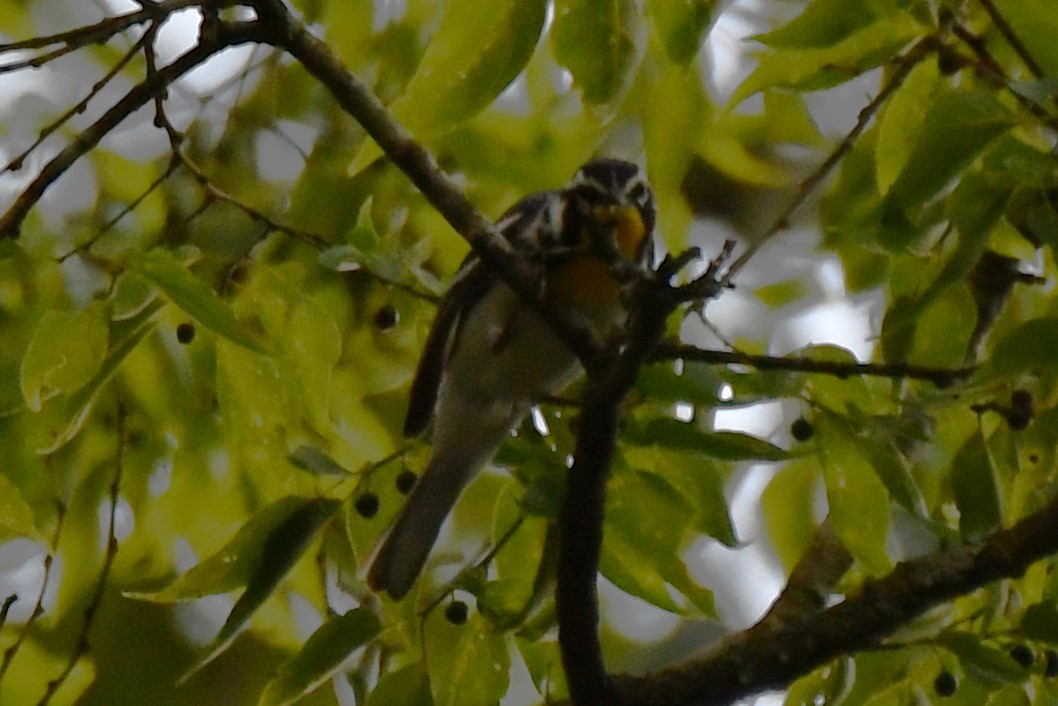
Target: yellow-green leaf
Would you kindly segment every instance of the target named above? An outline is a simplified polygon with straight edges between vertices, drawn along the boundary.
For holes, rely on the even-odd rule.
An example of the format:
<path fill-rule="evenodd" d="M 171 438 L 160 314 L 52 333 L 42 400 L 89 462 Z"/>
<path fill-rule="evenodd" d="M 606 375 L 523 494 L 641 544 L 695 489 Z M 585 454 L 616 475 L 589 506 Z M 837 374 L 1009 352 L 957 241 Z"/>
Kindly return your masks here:
<path fill-rule="evenodd" d="M 655 26 L 663 41 L 668 58 L 676 64 L 685 65 L 691 62 L 697 55 L 705 35 L 712 23 L 716 0 L 651 0 L 648 7 Z"/>
<path fill-rule="evenodd" d="M 23 497 L 18 487 L 5 475 L 0 474 L 0 539 L 9 533 L 20 536 L 36 536 L 36 531 L 33 510 Z"/>
<path fill-rule="evenodd" d="M 907 212 L 913 212 L 931 200 L 980 154 L 995 139 L 1007 131 L 1016 121 L 1015 115 L 989 94 L 954 89 L 938 97 L 929 110 L 908 162 L 892 186 L 890 194 Z"/>
<path fill-rule="evenodd" d="M 463 0 L 449 4 L 437 33 L 432 38 L 418 67 L 403 92 L 390 106 L 392 116 L 421 141 L 446 133 L 486 108 L 520 73 L 532 55 L 542 30 L 547 4 L 546 0 Z M 356 174 L 380 156 L 381 152 L 374 142 L 368 141 L 353 160 L 349 171 Z"/>
<path fill-rule="evenodd" d="M 242 569 L 253 567 L 246 579 L 246 589 L 236 602 L 223 626 L 203 654 L 181 678 L 179 682 L 184 682 L 217 657 L 231 644 L 248 622 L 254 613 L 274 591 L 278 584 L 302 555 L 317 532 L 341 507 L 341 501 L 325 498 L 306 499 L 289 497 L 281 500 L 289 511 L 282 514 L 280 522 L 272 527 L 268 533 L 244 538 L 256 551 L 250 553 L 250 560 L 242 563 Z M 236 575 L 217 566 L 220 578 L 231 581 Z M 237 563 L 239 558 L 236 554 L 233 561 Z"/>
<path fill-rule="evenodd" d="M 827 492 L 829 515 L 839 536 L 852 555 L 875 575 L 884 573 L 892 566 L 885 547 L 889 524 L 889 512 L 888 491 L 876 474 L 870 462 L 860 451 L 852 428 L 833 415 L 818 415 L 817 420 L 817 446 L 819 450 Z"/>
<path fill-rule="evenodd" d="M 635 0 L 614 0 L 607 2 L 597 2 L 593 0 L 558 0 L 555 4 L 555 16 L 551 34 L 553 51 L 558 62 L 569 70 L 585 101 L 591 105 L 611 102 L 621 95 L 630 82 L 631 77 L 640 57 L 643 40 L 643 30 L 640 11 Z"/>
<path fill-rule="evenodd" d="M 42 406 L 42 399 L 56 393 L 76 391 L 89 382 L 101 367 L 107 350 L 108 328 L 102 303 L 95 303 L 79 311 L 48 311 L 40 319 L 22 361 L 20 376 L 22 395 L 28 407 L 38 413 Z"/>
<path fill-rule="evenodd" d="M 193 275 L 187 267 L 169 251 L 162 249 L 153 249 L 135 260 L 132 264 L 134 271 L 148 280 L 177 306 L 208 329 L 233 342 L 255 352 L 265 354 L 267 350 L 261 340 L 242 326 L 229 306 L 205 283 Z"/>
<path fill-rule="evenodd" d="M 246 585 L 262 565 L 268 553 L 269 542 L 285 527 L 308 511 L 310 517 L 320 517 L 327 512 L 336 511 L 337 501 L 287 496 L 257 511 L 219 551 L 205 559 L 161 590 L 153 592 L 129 592 L 124 595 L 132 598 L 166 603 L 190 600 L 213 594 L 229 592 Z"/>
<path fill-rule="evenodd" d="M 280 666 L 276 675 L 265 689 L 258 703 L 262 706 L 287 706 L 318 687 L 337 674 L 353 652 L 379 633 L 381 626 L 378 618 L 372 610 L 361 607 L 329 620 L 313 633 L 295 656 Z"/>

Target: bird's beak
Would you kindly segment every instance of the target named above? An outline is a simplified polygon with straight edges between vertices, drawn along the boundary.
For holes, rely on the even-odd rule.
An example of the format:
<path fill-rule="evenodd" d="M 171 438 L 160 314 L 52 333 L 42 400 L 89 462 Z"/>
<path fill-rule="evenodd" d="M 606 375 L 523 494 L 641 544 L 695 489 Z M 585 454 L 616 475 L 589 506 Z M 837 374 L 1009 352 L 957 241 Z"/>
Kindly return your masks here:
<path fill-rule="evenodd" d="M 640 211 L 634 206 L 605 205 L 596 207 L 594 213 L 597 222 L 610 225 L 619 252 L 625 259 L 632 260 L 636 259 L 646 236 L 645 227 Z"/>

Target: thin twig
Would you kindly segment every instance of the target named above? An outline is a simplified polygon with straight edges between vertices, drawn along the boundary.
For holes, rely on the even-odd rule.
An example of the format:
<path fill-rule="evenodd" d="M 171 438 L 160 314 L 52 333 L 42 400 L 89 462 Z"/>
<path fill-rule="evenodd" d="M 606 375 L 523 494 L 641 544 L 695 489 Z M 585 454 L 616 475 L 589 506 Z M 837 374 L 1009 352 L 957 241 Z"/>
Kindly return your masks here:
<path fill-rule="evenodd" d="M 663 343 L 656 348 L 653 360 L 684 360 L 719 365 L 743 365 L 762 370 L 778 370 L 792 372 L 820 373 L 842 378 L 856 376 L 870 376 L 900 379 L 905 378 L 929 381 L 941 387 L 949 386 L 958 380 L 969 377 L 976 371 L 976 367 L 946 368 L 913 365 L 905 363 L 882 364 L 878 363 L 847 363 L 789 356 L 774 356 L 758 355 L 739 352 L 703 349 L 690 345 L 674 343 Z"/>
<path fill-rule="evenodd" d="M 133 26 L 153 20 L 163 20 L 179 10 L 203 5 L 206 0 L 163 0 L 159 2 L 140 2 L 142 10 L 105 19 L 95 24 L 45 36 L 36 37 L 0 45 L 0 54 L 20 50 L 41 48 L 58 44 L 63 44 L 79 48 L 94 43 L 103 43 Z M 237 4 L 237 0 L 214 0 L 209 4 L 226 7 Z"/>
<path fill-rule="evenodd" d="M 88 104 L 129 62 L 143 46 L 144 37 L 141 38 L 100 80 L 95 83 L 85 97 L 52 123 L 42 128 L 36 140 L 24 151 L 10 160 L 4 168 L 0 170 L 0 174 L 21 169 L 27 157 L 51 135 L 69 121 L 74 115 L 82 113 L 86 109 Z"/>
<path fill-rule="evenodd" d="M 9 594 L 4 600 L 0 608 L 0 629 L 1 631 L 5 623 L 11 607 L 18 599 L 17 594 Z"/>
<path fill-rule="evenodd" d="M 48 682 L 45 692 L 37 706 L 45 706 L 59 689 L 80 660 L 89 651 L 88 635 L 101 602 L 118 550 L 118 542 L 115 534 L 116 518 L 124 467 L 126 433 L 125 428 L 127 411 L 119 393 L 116 418 L 116 445 L 114 463 L 114 474 L 109 489 L 109 498 L 110 504 L 106 544 L 103 564 L 96 589 L 85 609 L 83 623 L 74 649 L 70 656 L 64 669 L 56 678 Z"/>
<path fill-rule="evenodd" d="M 1058 118 L 1042 104 L 1021 92 L 1014 86 L 1001 65 L 989 52 L 983 39 L 958 22 L 952 17 L 949 22 L 954 35 L 970 48 L 979 61 L 973 64 L 979 76 L 1005 90 L 1025 109 L 1053 131 L 1058 133 Z M 949 53 L 955 53 L 949 49 Z"/>
<path fill-rule="evenodd" d="M 1043 78 L 1046 74 L 1035 60 L 1013 28 L 991 0 L 979 0 L 994 24 L 1032 74 L 1038 79 Z"/>
<path fill-rule="evenodd" d="M 793 215 L 852 148 L 856 141 L 885 102 L 903 83 L 914 67 L 937 47 L 937 38 L 927 35 L 894 61 L 894 71 L 876 96 L 860 111 L 855 125 L 836 148 L 827 157 L 800 185 L 796 194 L 787 206 L 760 238 L 752 242 L 744 252 L 731 264 L 724 278 L 727 283 L 739 272 L 765 243 L 780 232 L 787 229 Z"/>
<path fill-rule="evenodd" d="M 57 502 L 56 524 L 49 549 L 43 560 L 43 575 L 33 608 L 13 644 L 5 651 L 3 659 L 0 663 L 0 685 L 19 650 L 27 639 L 37 620 L 43 613 L 43 602 L 48 585 L 54 560 L 54 554 L 57 550 L 63 527 L 67 508 L 63 502 Z"/>
<path fill-rule="evenodd" d="M 173 82 L 223 49 L 256 39 L 252 22 L 226 25 L 227 30 L 211 41 L 202 41 L 173 62 L 158 70 L 156 74 L 134 87 L 95 122 L 81 132 L 62 150 L 43 167 L 41 171 L 19 195 L 9 209 L 0 219 L 0 239 L 7 237 L 17 237 L 22 223 L 29 211 L 40 199 L 49 186 L 82 156 L 94 147 L 122 121 L 152 99 L 158 91 L 162 91 Z"/>

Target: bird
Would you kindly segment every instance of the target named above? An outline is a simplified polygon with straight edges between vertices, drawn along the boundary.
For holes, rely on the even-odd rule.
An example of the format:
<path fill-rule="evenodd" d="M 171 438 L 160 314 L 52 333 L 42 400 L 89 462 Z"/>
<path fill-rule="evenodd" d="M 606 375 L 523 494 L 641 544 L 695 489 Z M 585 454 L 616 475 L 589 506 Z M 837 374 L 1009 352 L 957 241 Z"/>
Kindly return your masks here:
<path fill-rule="evenodd" d="M 372 558 L 366 577 L 369 589 L 402 600 L 421 573 L 444 522 L 465 487 L 491 459 L 510 432 L 541 398 L 556 393 L 584 372 L 578 360 L 537 310 L 522 300 L 475 251 L 468 254 L 439 305 L 413 379 L 403 432 L 409 437 L 421 436 L 432 423 L 430 460 Z M 517 253 L 538 266 L 541 295 L 548 305 L 576 310 L 603 341 L 611 340 L 628 315 L 625 299 L 613 266 L 616 256 L 646 269 L 653 264 L 653 232 L 656 220 L 655 198 L 642 169 L 633 162 L 607 157 L 586 161 L 563 188 L 531 194 L 518 201 L 495 224 Z"/>

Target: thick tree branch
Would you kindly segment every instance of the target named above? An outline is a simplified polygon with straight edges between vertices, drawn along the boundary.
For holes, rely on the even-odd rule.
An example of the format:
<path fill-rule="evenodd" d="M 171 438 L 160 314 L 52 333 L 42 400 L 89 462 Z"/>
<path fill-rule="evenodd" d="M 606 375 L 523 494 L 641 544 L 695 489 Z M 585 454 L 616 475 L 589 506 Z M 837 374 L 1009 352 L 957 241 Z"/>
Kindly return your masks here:
<path fill-rule="evenodd" d="M 764 621 L 782 621 L 823 608 L 835 584 L 842 578 L 853 563 L 853 558 L 828 519 L 818 527 L 803 555 L 792 571 L 782 592 L 765 616 Z"/>
<path fill-rule="evenodd" d="M 719 293 L 718 272 L 729 249 L 723 252 L 697 280 L 682 287 L 671 287 L 668 282 L 687 259 L 665 260 L 654 277 L 643 278 L 634 285 L 626 346 L 622 349 L 612 348 L 596 368 L 589 368 L 587 388 L 584 395 L 573 465 L 569 473 L 560 518 L 562 531 L 560 546 L 556 602 L 563 662 L 573 702 L 580 706 L 607 706 L 613 703 L 612 689 L 605 668 L 598 632 L 598 608 L 596 584 L 602 547 L 606 482 L 616 443 L 621 402 L 635 383 L 640 368 L 648 360 L 663 334 L 668 317 L 684 300 L 714 297 Z"/>
<path fill-rule="evenodd" d="M 839 656 L 879 645 L 887 635 L 932 607 L 985 586 L 998 579 L 1019 577 L 1035 562 L 1058 551 L 1058 498 L 1008 529 L 999 531 L 980 544 L 961 546 L 902 563 L 888 575 L 865 585 L 862 592 L 827 610 L 802 616 L 777 616 L 783 619 L 767 619 L 750 629 L 722 641 L 709 655 L 681 666 L 644 676 L 614 678 L 616 696 L 615 704 L 643 706 L 720 706 L 762 691 L 783 688 L 801 676 Z"/>

